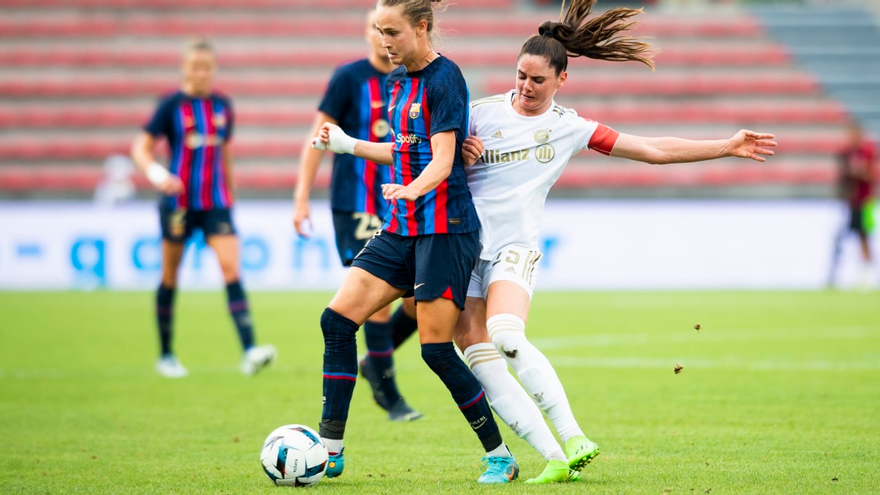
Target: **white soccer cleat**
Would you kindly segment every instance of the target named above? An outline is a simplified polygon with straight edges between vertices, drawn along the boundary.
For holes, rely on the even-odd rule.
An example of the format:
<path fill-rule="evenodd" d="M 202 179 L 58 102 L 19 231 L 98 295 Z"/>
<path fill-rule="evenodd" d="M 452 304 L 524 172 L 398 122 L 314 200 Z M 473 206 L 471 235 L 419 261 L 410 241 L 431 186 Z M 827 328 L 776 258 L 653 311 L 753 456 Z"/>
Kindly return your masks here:
<path fill-rule="evenodd" d="M 186 368 L 181 365 L 174 355 L 166 355 L 159 359 L 156 364 L 156 371 L 162 376 L 166 378 L 182 378 L 187 376 L 188 372 Z"/>
<path fill-rule="evenodd" d="M 252 347 L 245 352 L 241 365 L 241 372 L 247 375 L 254 375 L 272 362 L 273 362 L 277 354 L 275 347 L 270 344 L 266 344 L 260 346 Z"/>

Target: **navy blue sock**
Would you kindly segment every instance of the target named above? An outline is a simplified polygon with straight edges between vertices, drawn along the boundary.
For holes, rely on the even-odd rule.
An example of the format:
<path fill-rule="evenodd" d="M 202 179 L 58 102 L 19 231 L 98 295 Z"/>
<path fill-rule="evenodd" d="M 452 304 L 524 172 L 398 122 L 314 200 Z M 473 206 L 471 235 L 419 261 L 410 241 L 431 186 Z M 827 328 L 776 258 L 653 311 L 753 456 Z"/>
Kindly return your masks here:
<path fill-rule="evenodd" d="M 325 346 L 323 364 L 323 390 L 324 402 L 319 434 L 324 438 L 342 440 L 358 371 L 356 333 L 358 329 L 357 324 L 329 308 L 325 308 L 320 320 Z"/>
<path fill-rule="evenodd" d="M 401 303 L 393 314 L 390 320 L 391 327 L 391 338 L 393 350 L 398 348 L 418 329 L 417 321 L 406 314 Z"/>
<path fill-rule="evenodd" d="M 467 366 L 458 356 L 451 342 L 445 343 L 422 344 L 422 358 L 434 372 L 440 377 L 472 428 L 478 436 L 484 448 L 488 452 L 494 450 L 503 443 L 498 427 L 494 419 L 483 390 L 478 381 Z"/>
<path fill-rule="evenodd" d="M 157 291 L 156 302 L 156 311 L 161 351 L 161 355 L 167 355 L 172 353 L 171 347 L 172 331 L 172 321 L 175 291 L 175 287 L 168 287 L 161 283 Z"/>
<path fill-rule="evenodd" d="M 391 334 L 391 322 L 380 323 L 368 321 L 364 325 L 365 338 L 368 351 L 368 360 L 380 374 L 381 380 L 380 388 L 383 393 L 389 407 L 397 402 L 401 397 L 396 385 L 392 354 L 394 349 L 392 345 Z"/>
<path fill-rule="evenodd" d="M 254 334 L 248 305 L 244 291 L 239 280 L 226 285 L 229 310 L 238 332 L 243 349 L 247 350 L 254 345 Z"/>

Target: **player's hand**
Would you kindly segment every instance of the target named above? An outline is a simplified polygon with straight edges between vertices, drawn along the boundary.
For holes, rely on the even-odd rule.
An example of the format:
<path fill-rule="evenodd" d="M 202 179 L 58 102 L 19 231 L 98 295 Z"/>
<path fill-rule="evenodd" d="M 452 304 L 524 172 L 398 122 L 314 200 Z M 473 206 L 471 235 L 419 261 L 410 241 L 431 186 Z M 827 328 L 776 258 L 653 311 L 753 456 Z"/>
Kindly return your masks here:
<path fill-rule="evenodd" d="M 465 167 L 471 166 L 481 158 L 484 150 L 484 145 L 481 139 L 475 136 L 469 136 L 464 141 L 462 145 L 462 156 Z"/>
<path fill-rule="evenodd" d="M 411 186 L 404 186 L 397 184 L 383 184 L 382 187 L 383 197 L 388 201 L 401 199 L 409 201 L 414 201 L 421 196 L 421 195 L 418 189 Z"/>
<path fill-rule="evenodd" d="M 298 235 L 303 238 L 308 239 L 313 231 L 313 227 L 310 218 L 310 206 L 308 201 L 296 201 L 295 205 L 293 221 L 295 229 Z"/>
<path fill-rule="evenodd" d="M 178 176 L 174 175 L 169 175 L 165 180 L 156 186 L 157 189 L 165 195 L 174 196 L 181 195 L 184 191 L 184 187 L 182 182 Z"/>
<path fill-rule="evenodd" d="M 321 150 L 329 150 L 338 154 L 353 154 L 355 145 L 357 140 L 349 136 L 337 125 L 330 123 L 324 123 L 319 130 L 317 135 L 312 141 L 312 147 Z"/>
<path fill-rule="evenodd" d="M 774 155 L 774 151 L 767 148 L 777 147 L 777 143 L 772 140 L 776 137 L 772 134 L 757 133 L 753 131 L 745 130 L 740 130 L 737 134 L 730 139 L 727 148 L 727 154 L 730 156 L 752 159 L 761 162 L 767 161 L 762 155 L 770 156 Z"/>

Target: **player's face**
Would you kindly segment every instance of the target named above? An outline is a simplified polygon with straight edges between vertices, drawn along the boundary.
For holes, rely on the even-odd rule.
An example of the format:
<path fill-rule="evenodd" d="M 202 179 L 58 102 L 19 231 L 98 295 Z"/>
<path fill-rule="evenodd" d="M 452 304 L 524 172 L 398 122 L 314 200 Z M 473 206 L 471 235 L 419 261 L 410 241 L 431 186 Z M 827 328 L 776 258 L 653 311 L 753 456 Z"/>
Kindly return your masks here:
<path fill-rule="evenodd" d="M 186 54 L 183 64 L 183 73 L 185 86 L 195 94 L 202 95 L 210 93 L 213 78 L 216 68 L 215 56 L 210 51 L 204 50 L 191 50 Z"/>
<path fill-rule="evenodd" d="M 376 10 L 376 20 L 375 25 L 381 39 L 381 47 L 387 51 L 390 61 L 397 65 L 406 65 L 416 61 L 425 49 L 420 49 L 420 39 L 416 31 L 423 35 L 426 24 L 425 20 L 421 21 L 420 25 L 413 27 L 403 15 L 403 5 L 393 7 L 378 6 Z M 422 36 L 422 40 L 426 40 L 426 36 Z"/>
<path fill-rule="evenodd" d="M 376 28 L 376 11 L 374 8 L 367 17 L 367 22 L 365 30 L 365 37 L 375 57 L 387 57 L 387 53 L 385 49 L 382 45 L 382 36 Z"/>
<path fill-rule="evenodd" d="M 557 90 L 562 87 L 567 77 L 565 70 L 557 76 L 555 69 L 550 66 L 547 58 L 543 56 L 524 54 L 519 60 L 517 65 L 516 96 L 514 103 L 514 108 L 523 115 L 540 115 L 548 109 Z"/>

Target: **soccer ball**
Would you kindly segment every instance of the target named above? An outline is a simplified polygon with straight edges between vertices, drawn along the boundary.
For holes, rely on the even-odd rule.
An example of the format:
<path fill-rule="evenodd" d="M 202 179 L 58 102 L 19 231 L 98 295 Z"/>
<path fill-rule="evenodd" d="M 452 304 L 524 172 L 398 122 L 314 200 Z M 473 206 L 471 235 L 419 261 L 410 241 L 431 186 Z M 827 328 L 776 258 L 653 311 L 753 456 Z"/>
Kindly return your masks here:
<path fill-rule="evenodd" d="M 261 451 L 261 463 L 266 474 L 276 485 L 287 486 L 307 486 L 315 484 L 324 476 L 328 461 L 328 451 L 317 433 L 309 427 L 296 424 L 292 424 L 279 427 L 266 438 Z"/>

